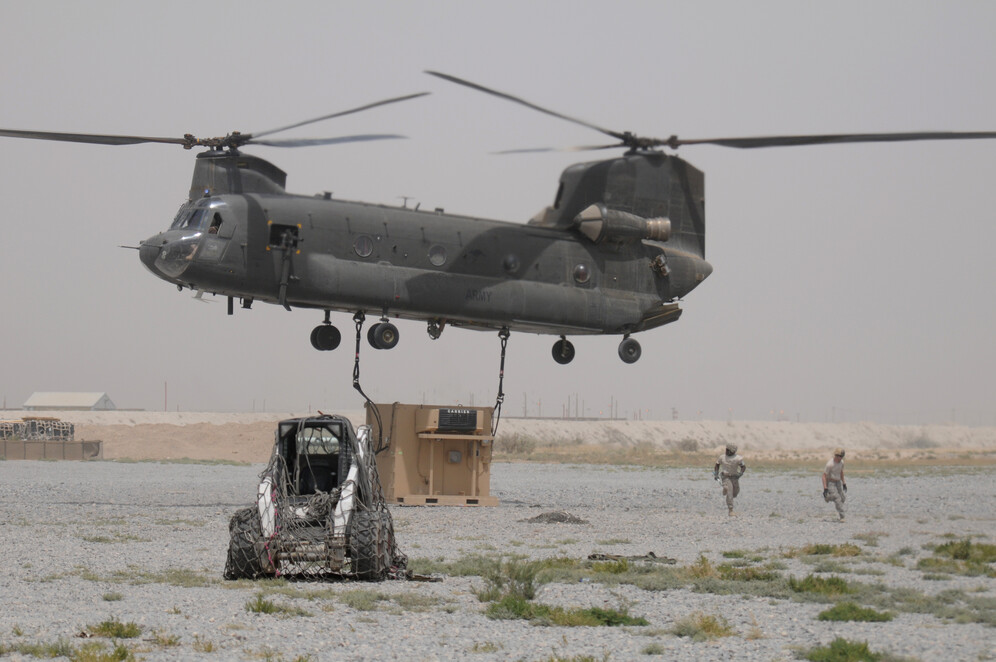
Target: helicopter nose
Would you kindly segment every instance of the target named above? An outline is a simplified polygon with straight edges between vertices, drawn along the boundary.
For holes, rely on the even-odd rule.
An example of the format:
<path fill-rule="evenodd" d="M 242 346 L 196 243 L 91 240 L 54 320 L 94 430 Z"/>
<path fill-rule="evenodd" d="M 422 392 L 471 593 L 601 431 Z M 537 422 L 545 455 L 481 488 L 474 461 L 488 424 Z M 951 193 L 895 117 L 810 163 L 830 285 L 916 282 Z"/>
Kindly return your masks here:
<path fill-rule="evenodd" d="M 139 250 L 139 256 L 142 263 L 151 271 L 158 276 L 162 275 L 160 271 L 155 268 L 155 263 L 159 254 L 161 242 L 160 235 L 155 236 L 140 243 Z"/>

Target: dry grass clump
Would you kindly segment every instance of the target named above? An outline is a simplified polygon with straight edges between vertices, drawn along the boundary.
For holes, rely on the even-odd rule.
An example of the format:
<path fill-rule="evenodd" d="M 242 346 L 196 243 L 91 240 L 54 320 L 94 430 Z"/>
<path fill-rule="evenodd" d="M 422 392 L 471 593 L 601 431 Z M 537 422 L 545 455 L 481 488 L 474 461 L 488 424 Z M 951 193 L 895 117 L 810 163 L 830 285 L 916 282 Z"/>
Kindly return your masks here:
<path fill-rule="evenodd" d="M 252 600 L 245 603 L 244 607 L 246 611 L 250 613 L 267 614 L 275 614 L 285 616 L 311 616 L 311 613 L 303 609 L 297 607 L 281 605 L 265 598 L 261 592 Z"/>
<path fill-rule="evenodd" d="M 705 613 L 700 611 L 696 611 L 676 621 L 670 632 L 680 637 L 687 637 L 696 642 L 700 642 L 733 635 L 736 633 L 724 617 Z"/>
<path fill-rule="evenodd" d="M 801 556 L 819 556 L 826 555 L 836 557 L 853 557 L 861 555 L 862 551 L 859 546 L 849 543 L 842 544 L 808 544 L 800 548 L 792 548 L 783 553 L 784 558 L 795 558 Z"/>

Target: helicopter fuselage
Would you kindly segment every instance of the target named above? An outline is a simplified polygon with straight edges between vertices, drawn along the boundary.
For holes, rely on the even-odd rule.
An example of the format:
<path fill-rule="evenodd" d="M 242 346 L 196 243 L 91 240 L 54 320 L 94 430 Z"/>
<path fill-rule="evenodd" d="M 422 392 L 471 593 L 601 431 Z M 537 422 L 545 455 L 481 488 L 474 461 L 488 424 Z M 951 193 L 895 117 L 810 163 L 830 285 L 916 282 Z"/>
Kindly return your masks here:
<path fill-rule="evenodd" d="M 696 287 L 713 270 L 704 257 L 704 217 L 701 173 L 676 157 L 644 153 L 569 167 L 563 173 L 554 204 L 526 223 L 518 223 L 336 199 L 327 194 L 311 197 L 286 193 L 284 172 L 267 161 L 235 151 L 212 150 L 198 155 L 189 197 L 169 229 L 141 243 L 140 259 L 157 276 L 180 287 L 237 298 L 248 308 L 255 301 L 326 311 L 340 311 L 378 314 L 390 338 L 370 338 L 375 347 L 388 348 L 397 343 L 397 330 L 386 321 L 391 317 L 425 321 L 434 339 L 446 325 L 560 335 L 553 357 L 564 363 L 574 355 L 566 335 L 621 334 L 620 356 L 629 363 L 639 358 L 639 344 L 628 335 L 677 320 L 681 313 L 676 301 Z M 338 330 L 315 328 L 311 343 L 320 350 L 339 345 Z"/>
<path fill-rule="evenodd" d="M 143 242 L 140 252 L 143 263 L 157 276 L 173 284 L 215 294 L 294 307 L 367 312 L 406 319 L 446 322 L 450 325 L 517 330 L 558 335 L 625 334 L 652 328 L 676 319 L 679 312 L 672 303 L 696 286 L 712 270 L 704 260 L 657 241 L 646 240 L 598 245 L 577 232 L 419 210 L 296 195 L 248 193 L 211 196 L 184 204 L 170 229 Z M 658 255 L 667 263 L 667 275 L 653 268 Z"/>

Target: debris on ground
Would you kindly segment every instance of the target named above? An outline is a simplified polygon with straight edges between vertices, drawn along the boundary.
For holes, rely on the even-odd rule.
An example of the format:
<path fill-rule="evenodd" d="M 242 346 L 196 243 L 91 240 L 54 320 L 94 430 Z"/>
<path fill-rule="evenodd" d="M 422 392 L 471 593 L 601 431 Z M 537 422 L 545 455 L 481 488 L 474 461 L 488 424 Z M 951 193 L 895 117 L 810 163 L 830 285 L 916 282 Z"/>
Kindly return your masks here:
<path fill-rule="evenodd" d="M 619 561 L 624 560 L 628 562 L 662 564 L 673 565 L 677 563 L 677 559 L 664 556 L 658 556 L 652 550 L 644 555 L 633 555 L 629 556 L 612 554 L 598 553 L 593 553 L 588 556 L 588 560 L 601 561 Z"/>
<path fill-rule="evenodd" d="M 520 521 L 532 523 L 557 523 L 580 524 L 587 524 L 588 521 L 564 511 L 554 511 L 541 514 L 531 518 L 520 520 Z"/>

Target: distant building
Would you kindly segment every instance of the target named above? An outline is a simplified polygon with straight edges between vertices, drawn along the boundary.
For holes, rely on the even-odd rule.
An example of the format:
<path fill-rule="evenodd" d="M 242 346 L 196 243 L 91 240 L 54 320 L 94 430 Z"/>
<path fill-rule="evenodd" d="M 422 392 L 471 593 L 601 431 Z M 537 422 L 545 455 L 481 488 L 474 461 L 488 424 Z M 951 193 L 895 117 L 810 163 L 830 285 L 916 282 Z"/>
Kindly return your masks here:
<path fill-rule="evenodd" d="M 30 411 L 87 411 L 116 410 L 115 406 L 106 393 L 84 392 L 37 392 L 32 394 L 24 404 L 23 409 Z"/>

